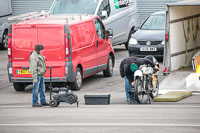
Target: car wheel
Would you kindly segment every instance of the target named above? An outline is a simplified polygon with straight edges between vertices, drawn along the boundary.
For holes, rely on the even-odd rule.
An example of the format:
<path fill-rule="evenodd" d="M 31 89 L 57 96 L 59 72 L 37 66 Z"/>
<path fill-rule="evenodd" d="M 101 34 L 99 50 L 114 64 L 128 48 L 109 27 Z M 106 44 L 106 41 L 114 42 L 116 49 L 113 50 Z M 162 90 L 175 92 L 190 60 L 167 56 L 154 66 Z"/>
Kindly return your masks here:
<path fill-rule="evenodd" d="M 131 30 L 129 34 L 127 42 L 126 41 L 125 46 L 126 50 L 128 50 L 128 44 L 131 37 L 131 35 L 135 33 L 135 30 Z"/>
<path fill-rule="evenodd" d="M 4 31 L 2 38 L 2 43 L 1 41 L 0 49 L 5 50 L 8 48 L 8 31 Z"/>
<path fill-rule="evenodd" d="M 104 77 L 111 77 L 113 73 L 113 61 L 111 56 L 109 56 L 108 59 L 107 65 L 107 69 L 103 71 Z"/>
<path fill-rule="evenodd" d="M 14 89 L 17 91 L 24 91 L 25 89 L 25 85 L 22 83 L 13 83 Z"/>
<path fill-rule="evenodd" d="M 75 80 L 75 82 L 70 83 L 70 89 L 73 90 L 80 90 L 82 85 L 82 73 L 80 68 L 78 67 L 76 71 Z"/>

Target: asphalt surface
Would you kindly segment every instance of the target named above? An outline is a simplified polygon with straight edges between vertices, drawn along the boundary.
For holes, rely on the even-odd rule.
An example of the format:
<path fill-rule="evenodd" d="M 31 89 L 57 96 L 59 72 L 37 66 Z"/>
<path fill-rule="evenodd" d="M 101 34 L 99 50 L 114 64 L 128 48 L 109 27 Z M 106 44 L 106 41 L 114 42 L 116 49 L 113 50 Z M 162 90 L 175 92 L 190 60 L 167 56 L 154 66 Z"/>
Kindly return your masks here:
<path fill-rule="evenodd" d="M 124 80 L 120 77 L 119 70 L 119 65 L 122 59 L 129 56 L 127 52 L 122 45 L 115 47 L 116 59 L 113 77 L 109 78 L 105 78 L 102 73 L 97 74 L 83 80 L 83 88 L 79 91 L 75 91 L 79 98 L 79 107 L 76 107 L 76 104 L 70 105 L 66 103 L 61 103 L 59 107 L 53 108 L 47 107 L 35 108 L 31 107 L 32 94 L 30 85 L 24 92 L 16 92 L 8 80 L 7 73 L 7 51 L 0 51 L 0 133 L 34 133 L 38 132 L 47 133 L 55 132 L 60 133 L 100 133 L 104 132 L 113 133 L 135 133 L 133 132 L 142 133 L 150 132 L 153 133 L 200 133 L 200 94 L 194 92 L 192 96 L 177 102 L 153 102 L 150 104 L 127 104 L 125 99 L 124 84 Z M 104 94 L 106 95 L 111 94 L 111 105 L 85 105 L 84 96 L 89 94 L 95 95 Z M 46 98 L 49 99 L 49 89 L 46 92 Z M 160 75 L 160 83 L 165 77 Z"/>

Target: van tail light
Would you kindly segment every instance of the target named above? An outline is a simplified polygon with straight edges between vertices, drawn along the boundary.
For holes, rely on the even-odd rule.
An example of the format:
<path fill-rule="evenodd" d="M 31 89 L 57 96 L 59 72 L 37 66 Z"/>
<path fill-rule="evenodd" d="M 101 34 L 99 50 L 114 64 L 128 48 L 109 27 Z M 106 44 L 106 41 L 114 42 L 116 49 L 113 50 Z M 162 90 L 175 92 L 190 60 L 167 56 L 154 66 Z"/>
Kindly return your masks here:
<path fill-rule="evenodd" d="M 165 36 L 165 40 L 168 41 L 169 39 L 169 35 L 167 33 Z"/>
<path fill-rule="evenodd" d="M 164 72 L 168 72 L 167 67 L 165 67 L 163 71 Z"/>
<path fill-rule="evenodd" d="M 8 34 L 8 62 L 11 62 L 12 60 L 12 35 L 10 34 Z"/>
<path fill-rule="evenodd" d="M 65 37 L 65 57 L 68 58 L 70 54 L 69 43 L 69 38 Z"/>
<path fill-rule="evenodd" d="M 165 76 L 169 74 L 169 69 L 166 67 L 164 67 L 163 72 L 164 77 Z"/>

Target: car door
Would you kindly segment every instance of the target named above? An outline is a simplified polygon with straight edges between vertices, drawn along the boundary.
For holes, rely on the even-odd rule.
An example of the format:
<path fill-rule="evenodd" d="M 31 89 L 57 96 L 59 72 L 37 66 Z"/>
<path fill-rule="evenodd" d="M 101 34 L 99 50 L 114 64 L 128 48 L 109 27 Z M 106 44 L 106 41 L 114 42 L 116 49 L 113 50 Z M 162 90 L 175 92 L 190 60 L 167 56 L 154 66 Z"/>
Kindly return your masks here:
<path fill-rule="evenodd" d="M 97 51 L 98 61 L 99 71 L 104 69 L 106 68 L 108 53 L 107 51 L 108 43 L 106 40 L 106 30 L 103 24 L 100 19 L 97 18 L 93 21 L 95 21 L 95 25 L 97 37 L 96 41 L 97 45 Z"/>

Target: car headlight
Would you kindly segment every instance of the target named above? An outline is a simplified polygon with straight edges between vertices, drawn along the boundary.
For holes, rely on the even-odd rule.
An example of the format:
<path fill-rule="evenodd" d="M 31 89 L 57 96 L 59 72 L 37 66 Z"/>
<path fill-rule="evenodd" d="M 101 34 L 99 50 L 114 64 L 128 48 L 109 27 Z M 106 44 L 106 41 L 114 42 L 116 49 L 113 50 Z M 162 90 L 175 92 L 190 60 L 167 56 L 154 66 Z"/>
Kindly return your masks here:
<path fill-rule="evenodd" d="M 129 45 L 136 45 L 138 43 L 136 39 L 132 38 L 130 38 L 129 43 Z"/>
<path fill-rule="evenodd" d="M 165 45 L 165 41 L 162 41 L 161 44 L 164 45 Z"/>

